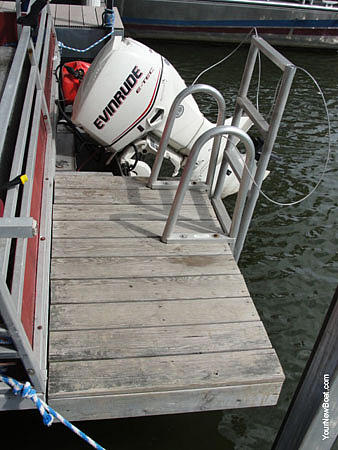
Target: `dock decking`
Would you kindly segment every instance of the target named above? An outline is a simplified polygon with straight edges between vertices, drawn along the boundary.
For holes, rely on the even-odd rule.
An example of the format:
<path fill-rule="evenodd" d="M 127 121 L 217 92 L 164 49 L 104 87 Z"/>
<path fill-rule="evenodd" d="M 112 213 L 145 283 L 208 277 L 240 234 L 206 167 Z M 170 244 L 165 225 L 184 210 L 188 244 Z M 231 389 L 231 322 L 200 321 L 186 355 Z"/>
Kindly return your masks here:
<path fill-rule="evenodd" d="M 267 405 L 276 404 L 284 378 L 281 367 L 250 297 L 243 278 L 225 242 L 209 243 L 163 244 L 159 240 L 175 191 L 147 189 L 143 179 L 113 177 L 107 173 L 64 173 L 56 175 L 54 200 L 49 365 L 49 403 L 73 420 L 137 416 Z M 186 197 L 177 228 L 183 231 L 219 231 L 218 224 L 205 193 L 190 191 Z"/>
<path fill-rule="evenodd" d="M 58 4 L 52 4 L 49 5 L 54 23 L 54 27 L 83 28 L 98 28 L 102 27 L 102 16 L 105 10 L 105 7 L 97 7 L 82 5 Z M 117 30 L 123 30 L 123 25 L 116 8 L 114 8 L 115 14 L 114 28 Z"/>

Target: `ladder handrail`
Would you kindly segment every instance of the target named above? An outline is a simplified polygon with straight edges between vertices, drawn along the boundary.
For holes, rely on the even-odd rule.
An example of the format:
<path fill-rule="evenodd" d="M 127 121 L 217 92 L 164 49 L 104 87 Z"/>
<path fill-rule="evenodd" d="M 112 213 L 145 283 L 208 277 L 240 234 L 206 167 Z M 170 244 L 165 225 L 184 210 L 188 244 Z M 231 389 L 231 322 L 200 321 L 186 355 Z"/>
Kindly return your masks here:
<path fill-rule="evenodd" d="M 241 221 L 246 198 L 250 187 L 250 175 L 254 168 L 255 154 L 254 144 L 248 134 L 242 130 L 236 127 L 223 125 L 211 129 L 202 134 L 195 143 L 191 151 L 183 172 L 181 178 L 161 239 L 164 242 L 168 242 L 176 224 L 185 195 L 188 189 L 193 170 L 199 153 L 201 149 L 206 142 L 211 139 L 217 137 L 221 138 L 224 134 L 235 136 L 243 142 L 246 150 L 246 156 L 245 165 L 236 204 L 235 211 L 233 216 L 230 230 L 223 230 L 227 231 L 231 239 L 236 239 L 237 234 Z M 219 177 L 221 172 L 229 162 L 231 164 L 225 151 L 223 157 L 222 166 L 219 173 Z M 218 195 L 212 195 L 211 199 L 216 210 L 219 209 L 217 205 Z M 219 211 L 218 217 L 220 222 L 222 223 L 219 216 L 223 211 Z M 209 169 L 211 164 L 211 159 L 209 163 Z"/>
<path fill-rule="evenodd" d="M 225 109 L 226 107 L 224 97 L 218 90 L 211 86 L 203 84 L 196 84 L 186 88 L 179 93 L 175 99 L 169 111 L 167 119 L 156 156 L 148 182 L 147 186 L 152 188 L 156 187 L 156 184 L 163 161 L 165 152 L 167 148 L 175 120 L 178 109 L 184 99 L 190 95 L 197 93 L 203 93 L 208 94 L 216 100 L 218 105 L 218 114 L 216 126 L 220 126 L 224 124 L 225 118 Z M 206 181 L 206 185 L 211 189 L 213 182 L 219 150 L 221 140 L 221 136 L 216 136 L 213 145 L 209 164 L 209 168 Z"/>

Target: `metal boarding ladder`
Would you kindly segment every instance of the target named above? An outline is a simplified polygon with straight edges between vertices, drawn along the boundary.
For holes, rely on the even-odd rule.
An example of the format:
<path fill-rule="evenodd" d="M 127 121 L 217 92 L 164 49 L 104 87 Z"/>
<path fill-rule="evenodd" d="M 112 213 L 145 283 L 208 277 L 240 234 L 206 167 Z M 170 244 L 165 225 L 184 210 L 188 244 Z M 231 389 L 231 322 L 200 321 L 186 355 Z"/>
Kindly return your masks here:
<path fill-rule="evenodd" d="M 13 360 L 20 361 L 37 392 L 44 394 L 46 390 L 47 345 L 48 315 L 49 256 L 40 257 L 44 249 L 39 248 L 37 270 L 36 292 L 35 319 L 41 331 L 34 332 L 34 349 L 31 345 L 21 319 L 22 303 L 28 239 L 37 234 L 37 222 L 30 216 L 33 193 L 33 185 L 39 140 L 40 125 L 43 121 L 46 132 L 46 145 L 49 149 L 54 138 L 51 117 L 45 94 L 47 69 L 53 62 L 55 43 L 55 33 L 49 8 L 45 7 L 41 13 L 36 43 L 32 40 L 30 27 L 18 27 L 19 40 L 0 105 L 0 120 L 3 126 L 0 135 L 0 154 L 5 152 L 6 138 L 17 93 L 25 76 L 24 69 L 28 58 L 30 63 L 28 77 L 20 122 L 18 127 L 10 175 L 10 180 L 24 171 L 29 179 L 23 188 L 21 197 L 17 188 L 10 189 L 7 193 L 3 216 L 0 221 L 0 320 L 0 358 L 3 362 L 1 366 Z M 52 192 L 52 176 L 49 183 L 45 183 L 42 195 L 42 204 L 45 209 Z M 39 226 L 40 235 L 46 236 L 50 227 L 50 220 L 46 214 L 42 214 Z M 44 180 L 52 163 L 48 161 L 47 155 L 43 178 Z M 4 405 L 6 409 L 12 409 L 10 399 L 5 396 Z M 15 244 L 15 260 L 11 262 L 11 248 Z M 7 283 L 8 271 L 11 275 L 11 287 Z M 50 109 L 54 108 L 51 100 Z M 18 1 L 16 6 L 20 8 Z"/>
<path fill-rule="evenodd" d="M 252 36 L 251 43 L 236 102 L 234 115 L 231 126 L 224 126 L 225 103 L 223 97 L 216 89 L 206 85 L 197 85 L 186 88 L 175 99 L 170 110 L 151 174 L 147 186 L 153 188 L 173 188 L 177 186 L 177 181 L 169 181 L 161 182 L 158 177 L 178 109 L 184 98 L 197 92 L 209 94 L 216 99 L 218 106 L 218 115 L 216 127 L 207 131 L 198 138 L 191 151 L 180 180 L 161 240 L 166 243 L 179 240 L 193 240 L 198 239 L 209 240 L 222 238 L 228 241 L 236 262 L 239 259 L 266 171 L 295 73 L 296 67 L 276 50 L 260 37 Z M 178 234 L 173 232 L 186 191 L 203 187 L 209 192 L 209 197 L 224 233 L 222 236 L 214 233 L 194 234 Z M 257 56 L 260 51 L 274 63 L 283 73 L 275 104 L 272 110 L 271 122 L 269 125 L 247 96 Z M 191 175 L 200 150 L 205 143 L 214 137 L 214 139 L 207 177 L 205 183 L 191 183 Z M 240 185 L 232 218 L 226 209 L 221 197 L 228 166 L 230 166 L 239 181 Z M 253 143 L 249 135 L 239 128 L 240 121 L 245 112 L 257 128 L 264 141 L 262 152 L 256 168 L 254 162 L 255 151 Z M 216 186 L 213 192 L 215 172 L 221 139 L 222 135 L 228 135 L 227 143 L 224 151 L 220 170 L 216 182 Z M 236 137 L 245 145 L 246 155 L 244 166 L 238 163 L 238 151 L 235 147 Z"/>

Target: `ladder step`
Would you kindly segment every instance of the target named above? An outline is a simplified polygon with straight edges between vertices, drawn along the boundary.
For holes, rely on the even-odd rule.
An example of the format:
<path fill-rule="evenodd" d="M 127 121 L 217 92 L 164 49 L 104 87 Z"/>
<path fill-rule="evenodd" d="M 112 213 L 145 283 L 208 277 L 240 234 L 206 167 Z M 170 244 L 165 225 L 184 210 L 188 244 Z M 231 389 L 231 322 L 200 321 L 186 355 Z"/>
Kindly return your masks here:
<path fill-rule="evenodd" d="M 255 123 L 263 137 L 266 138 L 267 135 L 269 131 L 269 125 L 265 120 L 264 118 L 255 107 L 250 100 L 246 97 L 238 97 L 237 100 L 238 105 L 239 105 L 245 110 L 247 114 L 254 123 Z"/>

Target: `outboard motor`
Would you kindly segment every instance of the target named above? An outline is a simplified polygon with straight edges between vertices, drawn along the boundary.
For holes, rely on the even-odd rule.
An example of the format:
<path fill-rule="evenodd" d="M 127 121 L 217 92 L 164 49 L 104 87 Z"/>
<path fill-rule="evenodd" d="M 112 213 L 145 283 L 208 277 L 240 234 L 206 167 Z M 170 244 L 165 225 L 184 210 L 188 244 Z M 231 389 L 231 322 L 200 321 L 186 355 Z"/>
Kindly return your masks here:
<path fill-rule="evenodd" d="M 156 153 L 173 100 L 186 86 L 183 80 L 171 64 L 163 57 L 148 47 L 130 38 L 114 37 L 100 52 L 91 65 L 77 93 L 73 107 L 72 120 L 74 124 L 81 127 L 95 140 L 114 154 L 118 151 L 121 163 L 128 162 L 132 164 L 136 162 L 131 158 L 136 152 L 143 153 L 151 152 Z M 169 142 L 169 146 L 165 156 L 174 164 L 173 177 L 178 173 L 197 138 L 206 131 L 215 126 L 204 117 L 193 97 L 189 96 L 182 103 L 176 118 Z M 211 140 L 201 150 L 192 179 L 196 181 L 204 181 L 206 177 L 212 144 Z M 150 175 L 150 166 L 139 160 L 134 166 L 134 174 L 145 176 Z M 228 177 L 226 196 L 238 190 L 237 178 L 233 174 Z M 240 126 L 246 131 L 251 125 L 250 119 L 244 119 Z M 224 149 L 226 139 L 222 139 L 222 149 Z M 221 159 L 222 152 L 220 152 L 219 163 Z"/>

